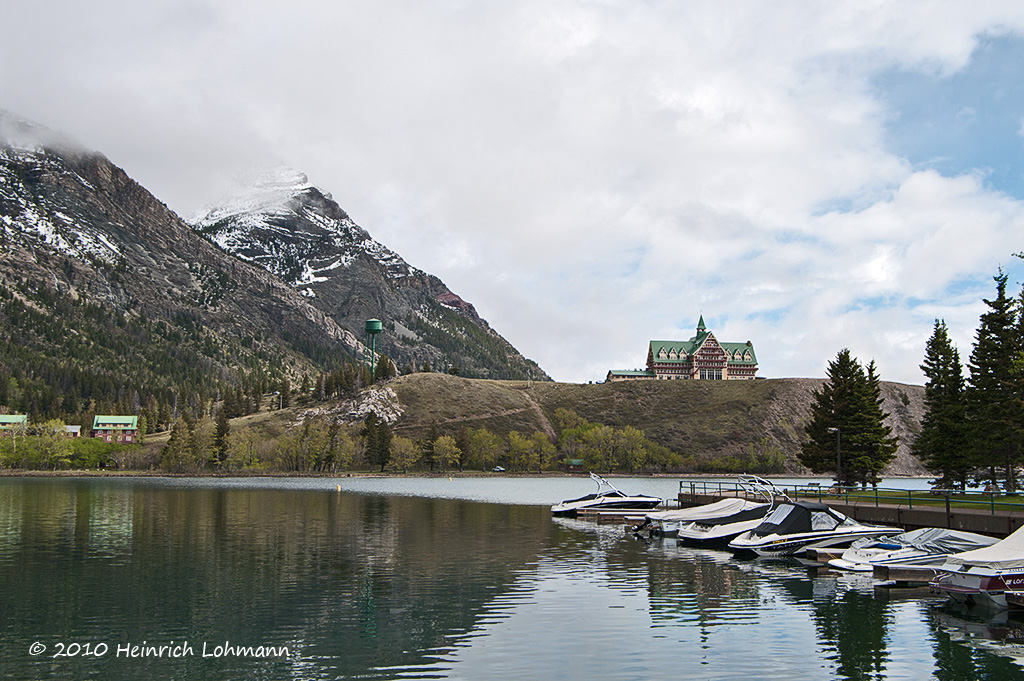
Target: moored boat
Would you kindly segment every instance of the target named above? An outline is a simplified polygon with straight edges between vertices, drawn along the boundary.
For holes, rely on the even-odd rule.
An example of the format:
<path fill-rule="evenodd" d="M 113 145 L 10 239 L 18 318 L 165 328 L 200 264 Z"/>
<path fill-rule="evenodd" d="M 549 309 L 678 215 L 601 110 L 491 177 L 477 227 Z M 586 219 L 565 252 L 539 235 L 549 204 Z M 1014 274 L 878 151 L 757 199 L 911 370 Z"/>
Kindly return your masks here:
<path fill-rule="evenodd" d="M 662 511 L 657 511 L 646 514 L 644 522 L 633 528 L 635 532 L 647 531 L 653 536 L 676 537 L 681 528 L 687 528 L 696 523 L 702 523 L 709 526 L 716 524 L 741 520 L 762 520 L 770 508 L 770 504 L 739 498 L 728 498 L 700 506 Z"/>
<path fill-rule="evenodd" d="M 972 605 L 992 606 L 999 608 L 1007 608 L 1006 592 L 1024 589 L 1024 528 L 1020 528 L 1006 538 L 987 547 L 950 555 L 942 565 L 937 568 L 936 577 L 931 583 L 932 588 L 947 594 L 954 600 Z"/>
<path fill-rule="evenodd" d="M 907 567 L 936 567 L 944 563 L 949 555 L 992 545 L 997 542 L 996 538 L 974 533 L 942 528 L 922 528 L 892 536 L 856 539 L 841 556 L 827 562 L 832 567 L 855 571 L 872 572 L 875 566 L 884 564 L 890 568 Z"/>
<path fill-rule="evenodd" d="M 597 492 L 577 498 L 566 500 L 552 506 L 551 510 L 553 515 L 574 517 L 582 510 L 651 510 L 662 503 L 662 498 L 642 494 L 636 495 L 629 495 L 617 489 L 603 478 L 591 472 L 590 476 L 598 485 Z"/>
<path fill-rule="evenodd" d="M 821 503 L 799 500 L 781 503 L 755 528 L 739 535 L 727 545 L 737 554 L 752 553 L 762 556 L 793 556 L 810 549 L 839 548 L 848 546 L 854 541 L 863 537 L 876 537 L 900 534 L 902 529 L 894 527 L 870 525 L 860 523 Z"/>

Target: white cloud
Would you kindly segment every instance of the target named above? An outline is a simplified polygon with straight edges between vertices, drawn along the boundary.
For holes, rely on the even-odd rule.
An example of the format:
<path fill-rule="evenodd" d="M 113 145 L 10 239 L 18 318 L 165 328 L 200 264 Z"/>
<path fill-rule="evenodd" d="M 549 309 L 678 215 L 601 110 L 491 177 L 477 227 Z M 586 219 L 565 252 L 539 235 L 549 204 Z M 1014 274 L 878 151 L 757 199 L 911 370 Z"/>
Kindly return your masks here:
<path fill-rule="evenodd" d="M 284 161 L 330 192 L 357 222 L 416 266 L 437 274 L 517 346 L 560 380 L 599 380 L 608 369 L 641 365 L 649 338 L 690 335 L 700 312 L 722 340 L 753 340 L 766 376 L 819 375 L 840 347 L 877 360 L 885 379 L 921 381 L 918 364 L 935 315 L 946 318 L 965 358 L 990 275 L 1020 249 L 1021 202 L 989 191 L 976 173 L 950 177 L 916 169 L 886 148 L 885 123 L 893 113 L 872 88 L 872 76 L 894 66 L 947 75 L 965 66 L 980 35 L 1024 29 L 1024 8 L 1010 2 L 968 6 L 963 3 L 650 3 L 570 0 L 422 3 L 393 0 L 151 3 L 8 3 L 1 11 L 7 53 L 32 56 L 0 62 L 1 106 L 77 137 L 103 152 L 184 215 L 219 195 L 226 178 L 254 163 Z"/>

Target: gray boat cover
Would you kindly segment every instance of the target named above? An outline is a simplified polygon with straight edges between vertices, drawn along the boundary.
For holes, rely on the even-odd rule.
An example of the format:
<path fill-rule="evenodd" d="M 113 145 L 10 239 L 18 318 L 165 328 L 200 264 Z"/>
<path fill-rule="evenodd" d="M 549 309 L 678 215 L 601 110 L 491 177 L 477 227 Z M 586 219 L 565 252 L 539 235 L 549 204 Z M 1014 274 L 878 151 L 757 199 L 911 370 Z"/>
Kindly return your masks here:
<path fill-rule="evenodd" d="M 769 506 L 765 503 L 738 498 L 729 498 L 701 506 L 648 513 L 645 518 L 652 521 L 671 522 L 686 522 L 698 520 L 705 518 L 718 518 L 754 508 L 764 507 L 766 512 Z"/>
<path fill-rule="evenodd" d="M 951 555 L 947 559 L 946 564 L 961 565 L 972 565 L 988 567 L 996 569 L 1004 569 L 1024 567 L 1024 526 L 1004 539 L 989 546 Z"/>
<path fill-rule="evenodd" d="M 874 544 L 889 544 L 915 548 L 930 554 L 956 554 L 992 545 L 1000 540 L 996 538 L 968 532 L 942 528 L 923 528 L 892 536 L 881 538 L 874 537 L 857 540 L 850 548 L 858 548 Z"/>

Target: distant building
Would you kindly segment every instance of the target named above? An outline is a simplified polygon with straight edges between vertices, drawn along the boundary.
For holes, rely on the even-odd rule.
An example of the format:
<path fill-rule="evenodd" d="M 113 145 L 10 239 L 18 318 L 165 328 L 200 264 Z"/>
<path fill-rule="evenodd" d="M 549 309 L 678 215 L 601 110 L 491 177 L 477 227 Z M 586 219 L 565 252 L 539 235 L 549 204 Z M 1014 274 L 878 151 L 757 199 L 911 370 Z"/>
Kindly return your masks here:
<path fill-rule="evenodd" d="M 650 341 L 646 370 L 610 370 L 605 378 L 608 382 L 631 380 L 750 380 L 755 378 L 757 367 L 756 356 L 751 342 L 737 343 L 722 343 L 715 338 L 713 333 L 707 330 L 702 315 L 697 326 L 696 335 L 687 341 Z"/>
<path fill-rule="evenodd" d="M 92 437 L 101 438 L 107 442 L 128 443 L 136 442 L 138 437 L 138 416 L 123 416 L 97 415 L 94 419 L 92 430 Z"/>
<path fill-rule="evenodd" d="M 76 439 L 81 437 L 81 425 L 65 425 L 64 430 L 67 437 Z"/>
<path fill-rule="evenodd" d="M 27 415 L 0 415 L 0 433 L 4 433 L 4 434 L 15 431 L 19 431 L 24 432 L 27 426 Z"/>

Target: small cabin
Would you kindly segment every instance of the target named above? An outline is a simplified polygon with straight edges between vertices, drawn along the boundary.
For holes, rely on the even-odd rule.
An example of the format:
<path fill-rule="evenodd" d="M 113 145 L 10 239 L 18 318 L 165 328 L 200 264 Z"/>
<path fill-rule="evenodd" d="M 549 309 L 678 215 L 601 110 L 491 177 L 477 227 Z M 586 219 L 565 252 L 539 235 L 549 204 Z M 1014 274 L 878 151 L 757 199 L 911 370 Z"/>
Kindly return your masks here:
<path fill-rule="evenodd" d="M 27 427 L 27 415 L 0 415 L 0 434 L 6 434 L 14 432 L 19 432 L 23 433 Z"/>
<path fill-rule="evenodd" d="M 103 439 L 107 442 L 122 443 L 135 443 L 138 438 L 138 416 L 131 416 L 97 415 L 94 419 L 92 430 L 92 437 Z"/>

